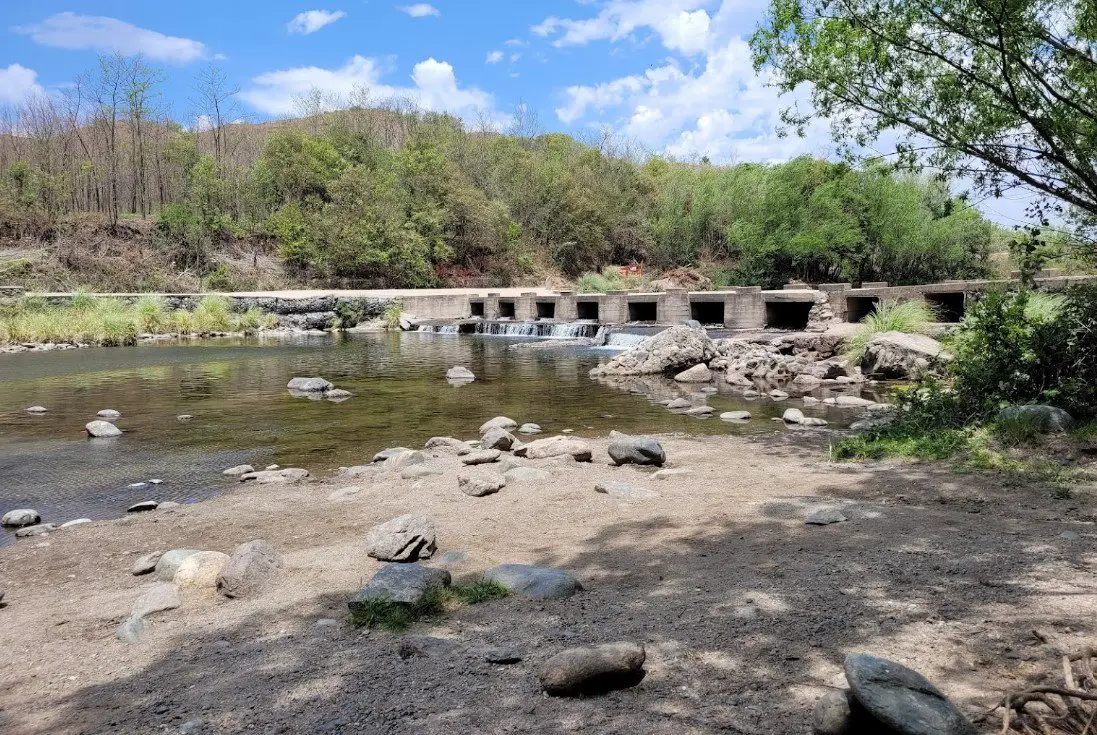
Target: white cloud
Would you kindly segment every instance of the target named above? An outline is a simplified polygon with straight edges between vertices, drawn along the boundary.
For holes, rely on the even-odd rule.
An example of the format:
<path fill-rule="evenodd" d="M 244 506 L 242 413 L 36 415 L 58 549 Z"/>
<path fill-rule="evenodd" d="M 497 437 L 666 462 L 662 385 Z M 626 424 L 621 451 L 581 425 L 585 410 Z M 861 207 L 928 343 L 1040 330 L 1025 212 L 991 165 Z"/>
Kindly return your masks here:
<path fill-rule="evenodd" d="M 533 34 L 542 37 L 556 36 L 553 45 L 559 47 L 585 45 L 598 40 L 620 41 L 642 28 L 651 28 L 659 35 L 664 46 L 668 49 L 689 55 L 700 53 L 707 47 L 711 18 L 704 8 L 712 4 L 712 0 L 610 0 L 595 17 L 578 20 L 551 16 L 530 29 Z"/>
<path fill-rule="evenodd" d="M 422 18 L 442 15 L 440 11 L 432 5 L 427 3 L 418 3 L 410 5 L 398 7 L 399 10 L 414 18 Z"/>
<path fill-rule="evenodd" d="M 0 105 L 8 104 L 13 105 L 19 105 L 28 98 L 45 95 L 45 91 L 37 81 L 37 72 L 14 62 L 5 68 L 0 68 Z"/>
<path fill-rule="evenodd" d="M 288 33 L 306 35 L 311 34 L 345 17 L 345 11 L 310 10 L 299 13 L 287 24 Z"/>
<path fill-rule="evenodd" d="M 340 68 L 300 67 L 264 73 L 254 78 L 251 86 L 241 93 L 241 98 L 263 113 L 274 115 L 294 114 L 296 101 L 303 96 L 316 91 L 341 100 L 362 89 L 367 89 L 374 99 L 398 98 L 410 99 L 424 109 L 447 112 L 470 118 L 480 113 L 490 113 L 494 104 L 493 96 L 474 87 L 463 87 L 458 83 L 453 67 L 447 62 L 429 58 L 413 66 L 410 86 L 395 86 L 382 82 L 387 69 L 376 59 L 356 55 Z"/>
<path fill-rule="evenodd" d="M 37 43 L 48 46 L 72 50 L 91 50 L 120 53 L 128 56 L 140 54 L 152 60 L 174 63 L 187 63 L 209 57 L 208 49 L 202 42 L 179 37 L 168 36 L 153 30 L 144 29 L 114 18 L 63 12 L 50 17 L 38 24 L 14 27 L 14 32 L 29 36 Z"/>
<path fill-rule="evenodd" d="M 503 60 L 504 56 L 503 52 L 498 50 L 490 52 L 487 56 L 486 61 L 487 64 L 494 64 L 498 63 Z"/>

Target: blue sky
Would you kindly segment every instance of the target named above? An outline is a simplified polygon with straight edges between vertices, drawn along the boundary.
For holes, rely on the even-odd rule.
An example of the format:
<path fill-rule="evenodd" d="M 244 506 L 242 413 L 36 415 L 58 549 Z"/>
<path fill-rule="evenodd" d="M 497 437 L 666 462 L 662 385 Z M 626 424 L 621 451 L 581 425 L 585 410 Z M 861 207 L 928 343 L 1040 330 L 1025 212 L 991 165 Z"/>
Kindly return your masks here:
<path fill-rule="evenodd" d="M 806 153 L 827 157 L 835 153 L 824 122 L 810 127 L 805 138 L 778 137 L 779 110 L 788 104 L 753 71 L 746 41 L 768 4 L 765 0 L 438 0 L 425 3 L 403 0 L 324 0 L 322 5 L 282 0 L 191 0 L 186 3 L 157 3 L 114 0 L 5 2 L 0 47 L 0 105 L 18 103 L 28 94 L 53 94 L 94 63 L 97 53 L 142 54 L 165 72 L 163 104 L 180 123 L 195 124 L 194 87 L 196 75 L 206 64 L 217 63 L 239 89 L 239 117 L 255 121 L 293 114 L 295 98 L 315 88 L 334 99 L 344 99 L 357 89 L 368 88 L 374 97 L 409 97 L 423 107 L 455 113 L 471 124 L 507 125 L 519 104 L 534 111 L 542 129 L 596 137 L 606 128 L 644 150 L 690 159 L 706 156 L 717 162 L 785 160 Z M 989 214 L 1017 214 L 1007 202 L 985 206 Z"/>

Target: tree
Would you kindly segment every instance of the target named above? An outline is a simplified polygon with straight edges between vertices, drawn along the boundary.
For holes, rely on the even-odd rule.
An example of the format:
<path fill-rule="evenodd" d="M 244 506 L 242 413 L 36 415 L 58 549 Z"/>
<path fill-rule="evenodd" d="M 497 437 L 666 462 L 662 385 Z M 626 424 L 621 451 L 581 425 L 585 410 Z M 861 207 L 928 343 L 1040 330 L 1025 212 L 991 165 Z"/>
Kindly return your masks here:
<path fill-rule="evenodd" d="M 867 146 L 888 133 L 898 133 L 897 154 L 902 165 L 926 165 L 969 178 L 986 193 L 997 195 L 1008 187 L 1023 186 L 1093 218 L 1097 210 L 1097 6 L 1091 0 L 771 0 L 770 13 L 751 39 L 757 69 L 772 72 L 776 85 L 786 93 L 807 85 L 815 115 L 829 119 L 836 140 L 853 147 Z M 794 108 L 785 111 L 785 120 L 802 132 L 814 114 Z"/>
<path fill-rule="evenodd" d="M 222 67 L 215 64 L 209 64 L 199 74 L 197 79 L 195 104 L 199 114 L 208 126 L 213 142 L 213 157 L 220 164 L 227 152 L 228 147 L 226 137 L 228 125 L 239 116 L 239 110 L 235 100 L 240 88 L 229 83 L 227 75 Z"/>

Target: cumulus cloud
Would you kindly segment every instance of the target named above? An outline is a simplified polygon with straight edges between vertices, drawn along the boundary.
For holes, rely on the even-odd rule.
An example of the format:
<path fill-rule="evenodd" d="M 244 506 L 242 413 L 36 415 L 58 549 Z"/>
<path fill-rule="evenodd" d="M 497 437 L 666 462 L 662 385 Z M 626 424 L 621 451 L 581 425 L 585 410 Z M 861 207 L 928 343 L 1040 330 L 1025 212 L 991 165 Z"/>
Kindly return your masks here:
<path fill-rule="evenodd" d="M 503 60 L 504 56 L 503 52 L 498 50 L 490 52 L 487 56 L 486 61 L 487 64 L 494 64 L 498 63 Z"/>
<path fill-rule="evenodd" d="M 707 47 L 711 19 L 705 7 L 712 4 L 712 0 L 610 0 L 595 17 L 578 20 L 551 16 L 530 29 L 533 34 L 544 38 L 556 36 L 552 44 L 557 47 L 578 46 L 601 40 L 620 41 L 640 29 L 649 28 L 657 33 L 666 48 L 688 55 L 700 53 Z"/>
<path fill-rule="evenodd" d="M 63 12 L 49 17 L 40 23 L 12 28 L 14 32 L 31 37 L 35 42 L 47 46 L 72 50 L 91 50 L 120 53 L 128 56 L 140 54 L 152 60 L 182 64 L 208 58 L 210 54 L 204 43 L 195 40 L 165 35 L 159 32 L 138 27 L 115 18 Z"/>
<path fill-rule="evenodd" d="M 309 35 L 345 17 L 347 13 L 343 11 L 309 10 L 298 14 L 286 25 L 289 33 L 294 34 Z"/>
<path fill-rule="evenodd" d="M 37 73 L 32 69 L 23 66 L 17 63 L 13 63 L 5 68 L 0 68 L 0 105 L 8 104 L 14 105 L 20 104 L 28 98 L 44 95 L 45 91 L 37 81 Z"/>
<path fill-rule="evenodd" d="M 422 18 L 442 15 L 440 11 L 432 5 L 427 3 L 418 3 L 406 6 L 399 6 L 399 10 L 414 18 Z"/>
<path fill-rule="evenodd" d="M 411 76 L 411 85 L 403 86 L 384 83 L 387 68 L 377 59 L 355 55 L 342 66 L 333 69 L 311 66 L 268 72 L 255 77 L 251 85 L 240 94 L 241 98 L 261 112 L 272 115 L 288 115 L 296 111 L 297 100 L 316 91 L 342 101 L 365 88 L 374 99 L 401 98 L 410 99 L 424 109 L 447 112 L 468 118 L 492 110 L 494 101 L 491 95 L 474 87 L 463 87 L 458 82 L 452 65 L 447 62 L 429 58 L 414 65 Z"/>

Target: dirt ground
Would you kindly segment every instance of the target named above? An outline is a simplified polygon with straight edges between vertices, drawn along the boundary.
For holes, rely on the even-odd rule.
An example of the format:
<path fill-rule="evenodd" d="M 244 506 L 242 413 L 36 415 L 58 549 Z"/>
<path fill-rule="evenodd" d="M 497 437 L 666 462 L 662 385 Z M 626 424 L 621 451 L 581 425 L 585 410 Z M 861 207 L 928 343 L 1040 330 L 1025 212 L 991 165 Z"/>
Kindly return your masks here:
<path fill-rule="evenodd" d="M 959 474 L 934 464 L 833 465 L 825 461 L 827 432 L 755 437 L 663 437 L 670 465 L 693 473 L 657 481 L 648 469 L 609 467 L 605 439 L 597 439 L 594 465 L 529 462 L 553 471 L 551 483 L 510 485 L 497 495 L 474 499 L 457 491 L 458 458 L 439 456 L 445 475 L 409 482 L 389 473 L 349 480 L 321 466 L 308 468 L 320 479 L 297 486 L 227 486 L 225 496 L 204 503 L 76 527 L 0 549 L 0 582 L 8 591 L 0 617 L 0 732 L 16 735 L 132 733 L 674 733 L 807 734 L 813 702 L 829 688 L 842 685 L 841 661 L 853 649 L 899 660 L 931 677 L 974 720 L 1006 692 L 1057 674 L 1057 655 L 1032 634 L 1037 627 L 1071 640 L 1091 636 L 1097 623 L 1093 500 L 1083 492 L 1064 500 L 1039 487 L 1005 487 L 993 475 Z M 381 565 L 367 557 L 363 539 L 369 527 L 406 512 L 428 513 L 437 523 L 439 552 L 465 551 L 468 560 L 451 569 L 459 580 L 506 561 L 545 564 L 573 571 L 587 589 L 569 600 L 540 602 L 514 597 L 461 608 L 409 632 L 451 638 L 458 647 L 438 657 L 398 658 L 398 635 L 346 625 L 346 601 Z M 225 551 L 255 538 L 266 538 L 285 554 L 286 568 L 274 587 L 257 599 L 232 601 L 210 594 L 186 597 L 181 608 L 151 617 L 142 643 L 128 646 L 114 636 L 149 579 L 129 574 L 134 559 L 152 550 L 184 547 Z M 537 685 L 537 665 L 565 647 L 620 640 L 646 644 L 648 677 L 636 688 L 590 699 L 547 699 Z M 601 479 L 625 480 L 660 492 L 656 500 L 628 501 L 593 492 Z M 821 505 L 840 505 L 849 522 L 825 527 L 804 526 L 806 513 Z M 516 646 L 525 660 L 512 667 L 488 664 L 479 651 L 488 646 Z M 351 484 L 363 489 L 340 502 L 328 495 Z M 978 725 L 982 732 L 998 728 L 995 717 Z"/>

